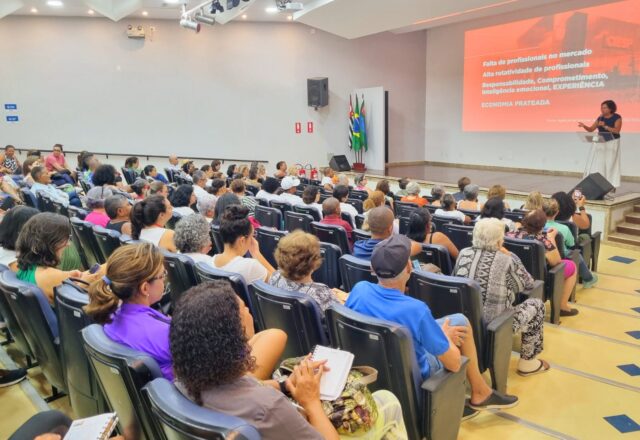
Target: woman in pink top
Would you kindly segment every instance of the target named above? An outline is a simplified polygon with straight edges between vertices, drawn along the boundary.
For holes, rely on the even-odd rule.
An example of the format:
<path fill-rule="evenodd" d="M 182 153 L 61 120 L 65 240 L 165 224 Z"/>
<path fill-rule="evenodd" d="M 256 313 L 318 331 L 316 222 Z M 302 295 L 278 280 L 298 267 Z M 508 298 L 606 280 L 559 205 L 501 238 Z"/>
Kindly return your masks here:
<path fill-rule="evenodd" d="M 55 177 L 51 177 L 55 185 L 61 185 L 67 183 L 74 185 L 74 181 L 72 176 L 74 173 L 71 167 L 67 164 L 66 159 L 63 153 L 62 144 L 55 144 L 53 147 L 53 152 L 45 158 L 45 166 L 47 171 L 56 173 Z"/>
<path fill-rule="evenodd" d="M 113 193 L 109 188 L 101 187 L 95 187 L 88 191 L 86 201 L 87 207 L 92 211 L 86 216 L 85 221 L 102 227 L 106 227 L 110 220 L 110 218 L 106 213 L 104 205 L 104 202 L 106 198 L 113 195 Z"/>

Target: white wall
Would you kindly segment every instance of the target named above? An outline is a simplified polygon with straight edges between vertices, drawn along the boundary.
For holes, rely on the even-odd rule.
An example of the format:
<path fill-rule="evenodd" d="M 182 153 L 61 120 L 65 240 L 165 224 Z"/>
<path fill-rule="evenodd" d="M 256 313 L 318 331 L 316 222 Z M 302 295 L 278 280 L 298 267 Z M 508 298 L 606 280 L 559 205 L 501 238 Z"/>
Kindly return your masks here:
<path fill-rule="evenodd" d="M 560 9 L 567 10 L 607 2 L 567 0 L 553 5 L 435 28 L 427 30 L 427 70 L 425 160 L 452 163 L 525 168 L 544 170 L 583 172 L 590 145 L 580 143 L 575 133 L 520 133 L 462 132 L 464 53 L 464 32 L 469 29 L 478 28 L 554 13 Z M 625 133 L 623 127 L 622 150 L 622 175 L 639 176 L 640 150 L 640 135 Z M 595 118 L 599 112 L 599 102 L 584 102 Z M 624 109 L 619 110 L 624 118 Z"/>
<path fill-rule="evenodd" d="M 99 18 L 6 17 L 0 22 L 0 103 L 18 103 L 20 124 L 0 123 L 0 143 L 47 149 L 55 142 L 63 143 L 69 149 L 162 155 L 174 152 L 184 156 L 221 157 L 309 163 L 322 166 L 327 163 L 327 153 L 348 154 L 347 119 L 349 93 L 355 88 L 381 86 L 390 92 L 390 160 L 423 160 L 426 32 L 397 35 L 386 33 L 355 40 L 346 40 L 300 24 L 236 23 L 204 29 L 199 35 L 179 27 L 177 21 L 125 20 L 119 23 Z M 329 79 L 330 105 L 316 112 L 307 106 L 306 78 L 326 75 Z M 125 30 L 128 23 L 157 27 L 151 42 L 126 39 Z M 295 121 L 302 122 L 303 133 L 297 136 L 293 130 Z M 315 133 L 306 134 L 307 121 L 315 122 Z"/>

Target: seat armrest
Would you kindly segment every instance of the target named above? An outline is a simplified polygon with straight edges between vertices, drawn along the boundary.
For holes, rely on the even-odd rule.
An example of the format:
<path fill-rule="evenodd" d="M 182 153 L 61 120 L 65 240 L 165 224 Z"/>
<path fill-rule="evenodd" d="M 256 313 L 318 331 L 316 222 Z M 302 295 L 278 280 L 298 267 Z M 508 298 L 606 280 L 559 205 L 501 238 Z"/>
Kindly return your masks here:
<path fill-rule="evenodd" d="M 421 438 L 452 440 L 457 439 L 465 402 L 466 380 L 466 371 L 468 364 L 468 358 L 462 357 L 460 370 L 454 373 L 443 369 L 433 374 L 421 384 L 423 405 L 420 416 Z"/>
<path fill-rule="evenodd" d="M 592 243 L 592 254 L 591 271 L 597 272 L 599 252 L 600 248 L 602 234 L 600 230 L 591 235 L 592 240 L 591 245 Z"/>
<path fill-rule="evenodd" d="M 545 287 L 546 293 L 546 297 L 551 301 L 551 312 L 550 321 L 554 324 L 559 324 L 560 308 L 560 304 L 564 288 L 565 279 L 564 274 L 565 264 L 562 263 L 548 269 L 547 278 L 549 282 Z"/>
<path fill-rule="evenodd" d="M 488 349 L 486 352 L 487 360 L 486 364 L 490 370 L 493 388 L 502 393 L 506 393 L 507 385 L 507 379 L 513 342 L 513 328 L 514 310 L 505 310 L 487 325 L 487 343 Z"/>
<path fill-rule="evenodd" d="M 534 286 L 530 289 L 526 289 L 519 293 L 520 299 L 517 303 L 520 303 L 529 298 L 538 298 L 544 302 L 544 282 L 541 280 L 534 280 Z"/>

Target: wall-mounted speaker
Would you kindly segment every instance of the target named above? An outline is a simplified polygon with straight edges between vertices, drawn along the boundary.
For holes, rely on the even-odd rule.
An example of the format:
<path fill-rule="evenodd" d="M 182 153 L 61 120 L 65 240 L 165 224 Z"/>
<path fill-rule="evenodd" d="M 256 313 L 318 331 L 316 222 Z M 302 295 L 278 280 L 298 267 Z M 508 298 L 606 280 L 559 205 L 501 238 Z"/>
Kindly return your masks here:
<path fill-rule="evenodd" d="M 328 78 L 307 78 L 308 106 L 316 108 L 327 106 L 329 102 Z"/>

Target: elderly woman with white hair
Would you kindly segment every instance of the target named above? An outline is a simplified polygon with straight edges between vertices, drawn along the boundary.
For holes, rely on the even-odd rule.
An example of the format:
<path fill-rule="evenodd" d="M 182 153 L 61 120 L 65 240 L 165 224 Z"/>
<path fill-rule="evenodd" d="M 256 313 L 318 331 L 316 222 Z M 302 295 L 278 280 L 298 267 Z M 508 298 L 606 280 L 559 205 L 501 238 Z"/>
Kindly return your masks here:
<path fill-rule="evenodd" d="M 420 197 L 420 189 L 421 191 L 420 185 L 416 182 L 412 181 L 406 186 L 407 195 L 401 198 L 401 201 L 415 204 L 421 207 L 425 206 L 429 202 L 424 198 Z"/>
<path fill-rule="evenodd" d="M 203 262 L 211 264 L 212 258 L 208 254 L 212 247 L 209 222 L 201 214 L 191 214 L 180 219 L 175 227 L 174 242 L 178 251 L 183 254 L 189 257 L 196 262 Z"/>
<path fill-rule="evenodd" d="M 533 287 L 534 280 L 517 257 L 503 248 L 505 224 L 494 218 L 486 218 L 478 221 L 474 227 L 472 247 L 461 250 L 452 275 L 473 279 L 479 283 L 483 304 L 483 314 L 486 322 L 490 322 L 505 310 L 514 309 L 513 332 L 521 331 L 521 347 L 517 373 L 522 376 L 529 376 L 547 371 L 550 367 L 546 361 L 537 358 L 543 348 L 543 324 L 545 309 L 543 302 L 538 299 L 531 298 L 518 305 L 513 305 L 519 292 Z"/>
<path fill-rule="evenodd" d="M 197 209 L 200 214 L 209 222 L 213 220 L 215 213 L 215 207 L 218 199 L 202 199 L 197 201 Z"/>

